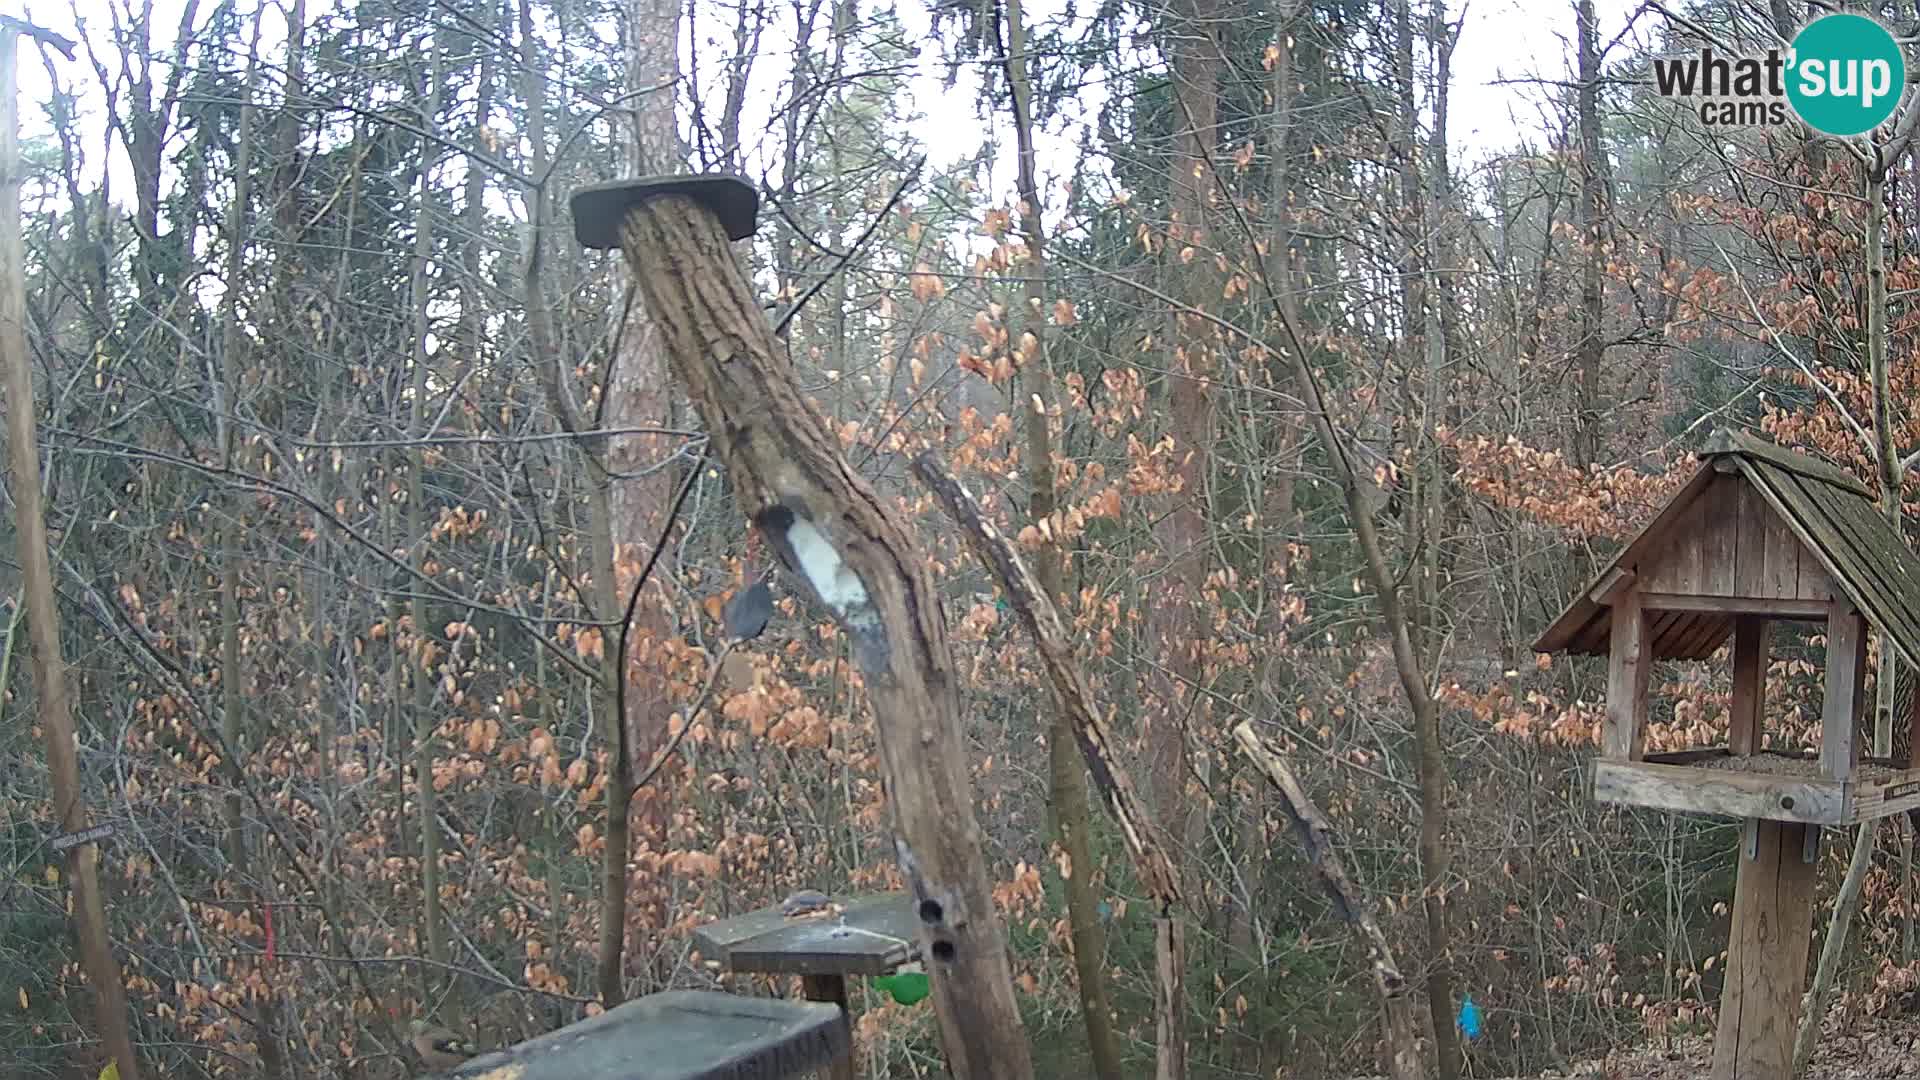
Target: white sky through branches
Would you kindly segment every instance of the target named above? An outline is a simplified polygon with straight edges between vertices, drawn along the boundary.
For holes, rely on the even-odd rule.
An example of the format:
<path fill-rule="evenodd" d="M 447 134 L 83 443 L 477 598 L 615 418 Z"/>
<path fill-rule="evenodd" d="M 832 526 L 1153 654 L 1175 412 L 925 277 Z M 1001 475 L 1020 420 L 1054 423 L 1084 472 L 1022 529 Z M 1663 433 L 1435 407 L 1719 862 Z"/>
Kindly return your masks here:
<path fill-rule="evenodd" d="M 1569 77 L 1573 15 L 1571 0 L 1470 0 L 1454 62 L 1449 135 L 1458 168 L 1465 170 L 1525 143 L 1542 150 L 1557 127 L 1554 98 Z M 1013 200 L 1013 134 L 1005 116 L 994 116 L 990 125 L 978 116 L 977 67 L 951 89 L 944 88 L 945 65 L 931 44 L 922 49 L 902 109 L 925 117 L 913 129 L 935 166 L 950 165 L 977 152 L 983 139 L 995 140 L 989 173 L 978 177 L 1000 205 Z M 1106 91 L 1095 84 L 1061 109 L 1041 141 L 1048 204 L 1057 205 L 1059 182 L 1078 167 L 1073 150 L 1083 125 L 1092 123 Z M 764 131 L 777 104 L 793 40 L 777 17 L 762 42 L 745 132 Z M 63 78 L 81 90 L 82 146 L 89 155 L 89 171 L 99 168 L 105 99 L 84 53 L 76 64 L 58 61 Z M 31 47 L 24 47 L 19 68 L 23 139 L 51 134 L 45 107 L 51 92 L 45 65 Z M 700 25 L 682 36 L 682 50 L 701 41 L 700 72 L 704 79 L 721 69 L 731 37 L 729 25 Z M 106 32 L 110 21 L 101 0 L 78 0 L 95 46 L 110 70 L 118 65 Z M 1627 0 L 1598 0 L 1603 44 L 1619 36 L 1634 5 Z M 170 31 L 179 21 L 179 0 L 155 0 L 156 53 L 171 53 Z M 910 40 L 927 41 L 927 13 L 918 2 L 908 2 L 897 10 Z M 116 148 L 110 167 L 115 201 L 123 205 L 131 189 L 125 158 Z M 262 54 L 275 59 L 283 34 L 277 11 L 266 18 Z M 78 37 L 71 12 L 50 9 L 41 14 L 42 23 L 59 32 Z M 1058 0 L 1030 0 L 1028 17 L 1040 25 L 1063 10 Z M 746 149 L 750 172 L 765 168 L 775 151 L 750 144 Z M 722 4 L 700 12 L 703 20 L 731 17 Z M 323 2 L 308 5 L 313 16 L 329 5 Z M 1643 16 L 1640 34 L 1653 25 L 1653 17 Z"/>

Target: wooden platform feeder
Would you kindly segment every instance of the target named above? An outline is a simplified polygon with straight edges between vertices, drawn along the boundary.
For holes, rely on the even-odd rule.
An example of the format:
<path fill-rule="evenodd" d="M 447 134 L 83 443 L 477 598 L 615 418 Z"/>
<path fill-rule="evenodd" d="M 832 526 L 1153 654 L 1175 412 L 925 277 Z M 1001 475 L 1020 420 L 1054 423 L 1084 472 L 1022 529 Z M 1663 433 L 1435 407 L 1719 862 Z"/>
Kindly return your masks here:
<path fill-rule="evenodd" d="M 764 1080 L 801 1076 L 845 1057 L 851 1047 L 850 1034 L 844 1013 L 831 1004 L 752 998 L 708 991 L 680 990 L 653 994 L 498 1052 L 473 1058 L 446 1074 L 450 1080 Z"/>
<path fill-rule="evenodd" d="M 1593 796 L 1600 802 L 1745 819 L 1713 1080 L 1787 1080 L 1811 934 L 1814 864 L 1821 827 L 1862 823 L 1920 806 L 1920 762 L 1863 758 L 1858 745 L 1869 623 L 1908 664 L 1920 663 L 1920 566 L 1859 481 L 1828 463 L 1780 449 L 1748 433 L 1721 430 L 1708 439 L 1698 471 L 1534 644 L 1537 651 L 1608 657 L 1608 700 L 1600 753 L 1593 768 Z M 1710 658 L 1732 638 L 1732 711 L 1728 745 L 1646 754 L 1649 668 L 1655 660 Z M 1819 624 L 1826 635 L 1825 691 L 1817 756 L 1767 748 L 1763 711 L 1769 626 L 1776 620 Z M 1920 707 L 1905 719 L 1920 734 Z"/>

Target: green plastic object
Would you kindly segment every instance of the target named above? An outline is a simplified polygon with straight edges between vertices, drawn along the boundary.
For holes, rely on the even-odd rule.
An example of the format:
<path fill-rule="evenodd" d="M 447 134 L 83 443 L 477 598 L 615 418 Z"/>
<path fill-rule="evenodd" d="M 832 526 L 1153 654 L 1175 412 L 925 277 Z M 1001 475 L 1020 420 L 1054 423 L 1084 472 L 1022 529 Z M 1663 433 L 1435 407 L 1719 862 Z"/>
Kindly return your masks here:
<path fill-rule="evenodd" d="M 908 964 L 889 976 L 872 977 L 871 985 L 888 993 L 896 1003 L 909 1006 L 917 1004 L 930 994 L 930 982 L 923 969 L 917 964 Z"/>

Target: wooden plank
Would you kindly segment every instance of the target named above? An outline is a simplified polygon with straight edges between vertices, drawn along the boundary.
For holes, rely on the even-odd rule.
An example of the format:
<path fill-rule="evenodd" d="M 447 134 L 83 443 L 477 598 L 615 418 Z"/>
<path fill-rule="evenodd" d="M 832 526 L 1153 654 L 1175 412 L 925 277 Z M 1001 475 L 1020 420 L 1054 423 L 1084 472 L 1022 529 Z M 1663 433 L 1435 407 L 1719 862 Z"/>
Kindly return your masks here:
<path fill-rule="evenodd" d="M 1596 607 L 1592 609 L 1593 617 L 1576 631 L 1561 648 L 1566 652 L 1577 655 L 1604 656 L 1608 648 L 1610 608 Z"/>
<path fill-rule="evenodd" d="M 1799 591 L 1802 597 L 1813 597 L 1823 592 L 1837 599 L 1845 592 L 1837 588 L 1840 579 L 1859 581 L 1867 577 L 1866 569 L 1857 562 L 1853 549 L 1834 526 L 1828 514 L 1811 492 L 1818 489 L 1817 484 L 1787 473 L 1775 472 L 1769 474 L 1768 490 L 1776 491 L 1787 506 L 1786 516 L 1803 530 L 1805 542 L 1801 554 Z"/>
<path fill-rule="evenodd" d="M 910 959 L 916 951 L 913 899 L 902 892 L 851 897 L 819 916 L 788 917 L 776 906 L 695 928 L 694 942 L 702 957 L 728 971 L 812 975 L 886 975 Z"/>
<path fill-rule="evenodd" d="M 1602 758 L 1594 760 L 1594 800 L 1677 812 L 1822 824 L 1843 824 L 1846 812 L 1845 785 L 1829 780 L 1776 776 L 1686 765 L 1670 765 Z"/>
<path fill-rule="evenodd" d="M 1706 659 L 1731 631 L 1731 617 L 1709 613 L 1694 613 L 1691 617 L 1692 622 L 1680 630 L 1675 639 L 1673 657 L 1689 659 Z M 1663 654 L 1657 649 L 1654 655 L 1658 657 Z"/>
<path fill-rule="evenodd" d="M 1616 565 L 1635 571 L 1648 553 L 1661 551 L 1660 546 L 1677 525 L 1687 508 L 1712 482 L 1716 475 L 1710 463 L 1702 463 L 1663 508 L 1627 542 L 1621 551 L 1572 602 L 1534 642 L 1532 648 L 1538 652 L 1556 652 L 1564 650 L 1579 630 L 1599 615 L 1598 607 L 1588 598 L 1592 588 Z"/>
<path fill-rule="evenodd" d="M 1603 745 L 1604 755 L 1621 760 L 1636 760 L 1643 754 L 1649 673 L 1652 658 L 1649 646 L 1647 621 L 1636 592 L 1630 590 L 1614 604 L 1610 641 L 1607 716 Z"/>
<path fill-rule="evenodd" d="M 1653 657 L 1658 658 L 1672 655 L 1670 648 L 1677 630 L 1692 618 L 1691 613 L 1674 611 L 1660 612 L 1647 611 L 1643 609 L 1648 629 L 1646 638 Z"/>
<path fill-rule="evenodd" d="M 1768 519 L 1763 562 L 1767 584 L 1766 595 L 1777 597 L 1802 597 L 1799 579 L 1799 567 L 1803 545 L 1760 488 L 1750 480 L 1749 491 L 1754 499 L 1760 501 Z"/>
<path fill-rule="evenodd" d="M 1816 601 L 1829 602 L 1843 598 L 1843 593 L 1832 579 L 1815 555 L 1803 545 L 1797 545 L 1799 562 L 1798 579 L 1798 592 L 1802 598 Z"/>
<path fill-rule="evenodd" d="M 837 1005 L 843 1018 L 847 1018 L 850 1025 L 846 979 L 840 975 L 802 975 L 802 996 L 808 1001 Z M 855 1069 L 850 1047 L 849 1052 L 839 1056 L 829 1065 L 819 1070 L 818 1077 L 822 1080 L 855 1080 Z"/>
<path fill-rule="evenodd" d="M 1738 475 L 1720 475 L 1700 500 L 1705 512 L 1700 546 L 1702 563 L 1697 594 L 1717 596 L 1737 596 L 1736 575 L 1740 537 L 1739 494 L 1746 481 Z"/>
<path fill-rule="evenodd" d="M 1866 641 L 1865 620 L 1857 611 L 1835 611 L 1828 621 L 1820 759 L 1823 775 L 1830 779 L 1845 781 L 1850 777 L 1857 753 L 1856 727 L 1864 697 L 1863 688 Z"/>
<path fill-rule="evenodd" d="M 1828 514 L 1812 491 L 1821 486 L 1791 473 L 1750 465 L 1748 475 L 1762 495 L 1790 527 L 1803 546 L 1799 554 L 1798 591 L 1802 598 L 1815 598 L 1823 582 L 1807 572 L 1814 563 L 1826 577 L 1839 576 L 1854 581 L 1867 580 L 1867 572 L 1856 561 L 1853 550 L 1831 523 Z"/>
<path fill-rule="evenodd" d="M 1750 755 L 1762 747 L 1762 739 L 1769 624 L 1764 618 L 1742 614 L 1735 619 L 1735 642 L 1732 669 L 1732 704 L 1730 717 L 1729 752 L 1735 755 Z"/>
<path fill-rule="evenodd" d="M 1872 498 L 1872 493 L 1862 481 L 1831 463 L 1808 455 L 1784 449 L 1751 433 L 1734 429 L 1720 429 L 1711 434 L 1698 456 L 1708 458 L 1721 454 L 1731 453 L 1759 459 L 1774 467 L 1814 478 L 1842 488 L 1863 497 Z"/>
<path fill-rule="evenodd" d="M 1912 557 L 1902 543 L 1896 551 L 1886 537 L 1890 530 L 1868 504 L 1853 499 L 1848 506 L 1841 496 L 1818 484 L 1795 477 L 1803 498 L 1815 512 L 1817 531 L 1833 540 L 1822 544 L 1820 551 L 1831 559 L 1831 569 L 1856 586 L 1848 594 L 1877 625 L 1889 627 L 1912 642 L 1920 631 L 1920 583 L 1915 583 L 1905 570 Z"/>
<path fill-rule="evenodd" d="M 1743 475 L 1731 479 L 1736 503 L 1735 518 L 1739 535 L 1733 596 L 1779 598 L 1796 594 L 1774 592 L 1766 573 L 1766 557 L 1771 529 L 1775 527 L 1772 513 Z"/>
<path fill-rule="evenodd" d="M 1853 784 L 1849 804 L 1849 821 L 1862 822 L 1905 813 L 1910 809 L 1920 808 L 1920 768 L 1908 768 L 1880 782 L 1857 781 Z"/>
<path fill-rule="evenodd" d="M 1634 583 L 1636 578 L 1634 571 L 1617 565 L 1608 568 L 1589 592 L 1589 597 L 1595 604 L 1612 605 L 1620 592 Z"/>
<path fill-rule="evenodd" d="M 1729 950 L 1711 1074 L 1712 1080 L 1789 1080 L 1812 928 L 1815 865 L 1801 859 L 1808 825 L 1761 820 L 1753 825 L 1758 831 L 1757 857 L 1748 859 L 1742 851 L 1736 882 Z"/>
<path fill-rule="evenodd" d="M 1764 597 L 1683 595 L 1666 593 L 1642 592 L 1641 597 L 1642 606 L 1649 611 L 1701 612 L 1812 620 L 1824 620 L 1831 608 L 1829 601 L 1792 598 L 1776 599 Z"/>
<path fill-rule="evenodd" d="M 1656 554 L 1644 555 L 1636 567 L 1643 591 L 1685 594 L 1701 593 L 1704 561 L 1703 548 L 1708 518 L 1708 493 L 1704 491 L 1682 511 L 1662 549 Z"/>
<path fill-rule="evenodd" d="M 850 1031 L 844 1014 L 832 1005 L 734 995 L 709 991 L 677 990 L 650 995 L 511 1047 L 471 1059 L 445 1074 L 458 1080 L 513 1076 L 519 1080 L 642 1080 L 736 1080 L 772 1076 L 792 1076 L 824 1066 L 851 1053 Z"/>

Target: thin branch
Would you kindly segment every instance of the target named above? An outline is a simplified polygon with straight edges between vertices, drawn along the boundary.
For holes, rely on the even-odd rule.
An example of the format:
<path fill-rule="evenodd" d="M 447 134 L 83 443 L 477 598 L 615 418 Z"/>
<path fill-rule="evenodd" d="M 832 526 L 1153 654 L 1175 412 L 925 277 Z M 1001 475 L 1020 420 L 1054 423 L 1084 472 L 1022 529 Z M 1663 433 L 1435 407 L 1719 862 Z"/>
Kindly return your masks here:
<path fill-rule="evenodd" d="M 1709 237 L 1729 269 L 1748 304 L 1750 312 L 1772 341 L 1779 352 L 1800 369 L 1833 406 L 1848 426 L 1867 448 L 1870 457 L 1877 462 L 1879 458 L 1875 440 L 1853 416 L 1834 390 L 1815 374 L 1811 367 L 1790 349 L 1774 326 L 1765 319 L 1738 268 L 1717 238 Z"/>

